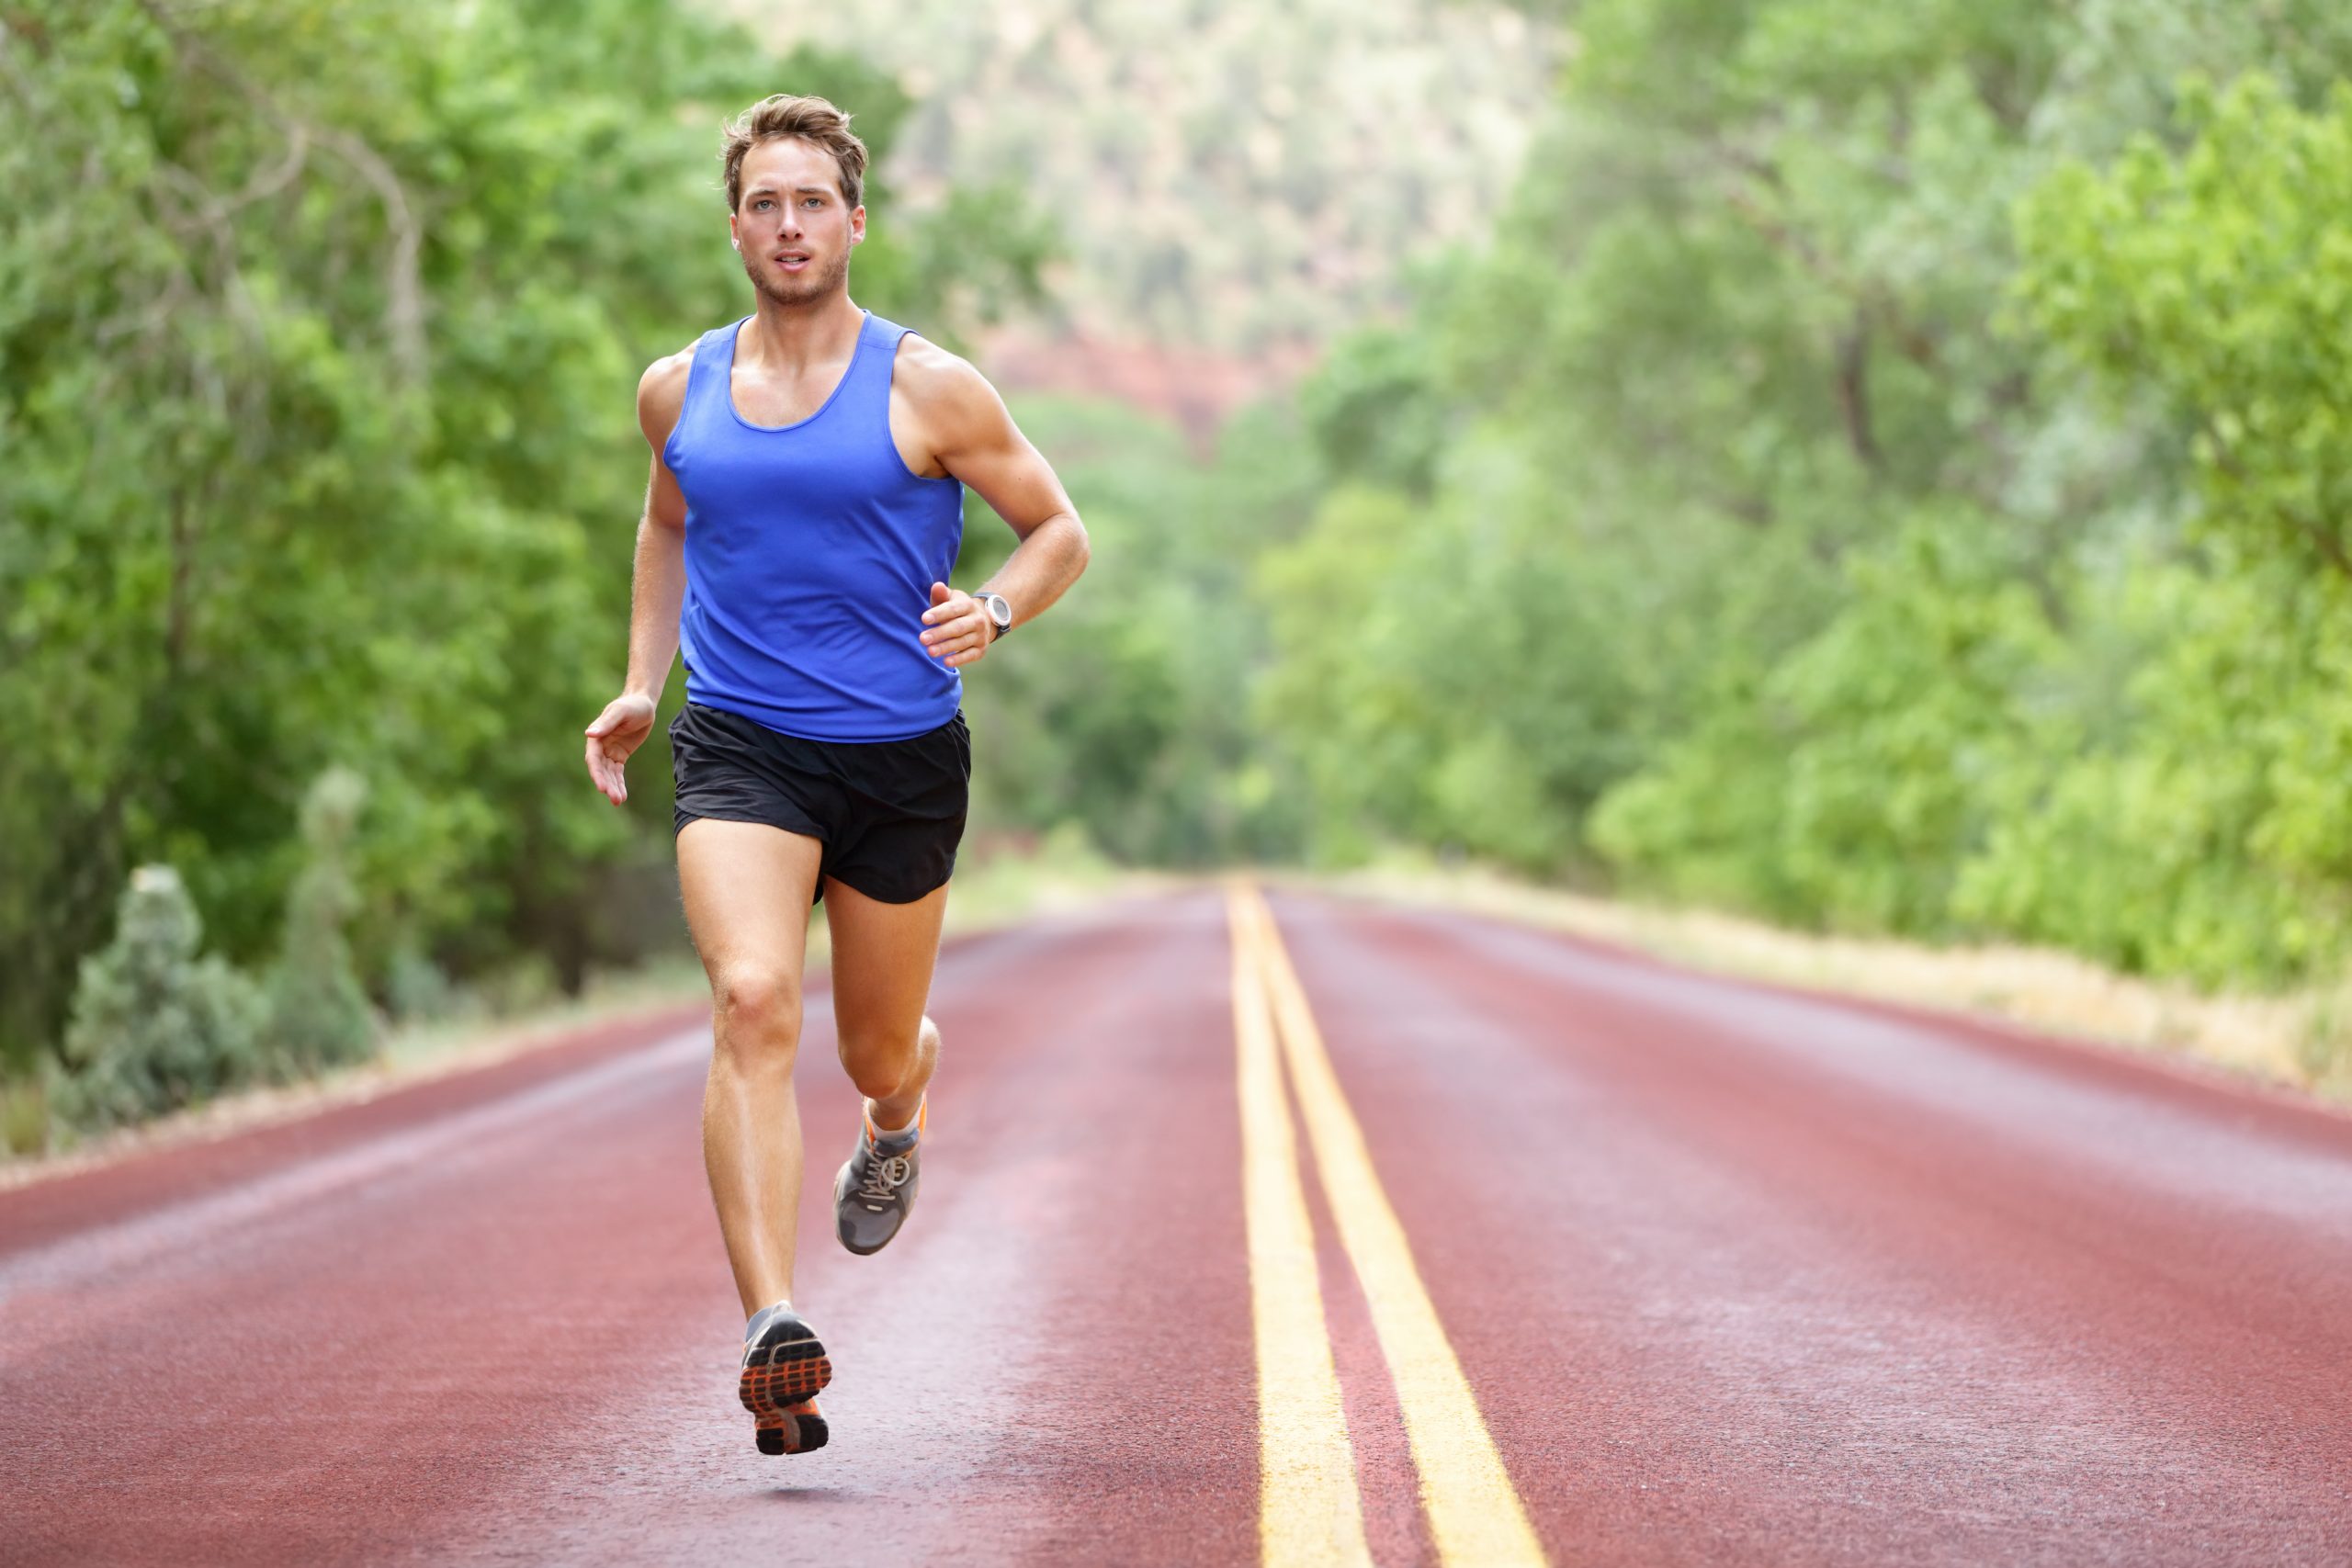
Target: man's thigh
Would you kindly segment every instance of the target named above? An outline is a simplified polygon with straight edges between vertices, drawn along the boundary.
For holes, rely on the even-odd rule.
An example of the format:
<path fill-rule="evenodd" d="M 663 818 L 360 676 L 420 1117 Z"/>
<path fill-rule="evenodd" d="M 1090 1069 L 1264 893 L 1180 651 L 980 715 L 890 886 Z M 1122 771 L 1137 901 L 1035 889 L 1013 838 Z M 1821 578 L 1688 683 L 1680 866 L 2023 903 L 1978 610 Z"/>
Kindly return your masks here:
<path fill-rule="evenodd" d="M 775 976 L 779 966 L 797 997 L 805 961 L 807 931 L 823 847 L 818 839 L 763 824 L 705 818 L 686 822 L 677 834 L 676 848 L 681 891 L 690 933 L 716 988 L 730 977 Z"/>
<path fill-rule="evenodd" d="M 944 884 L 918 901 L 896 904 L 876 899 L 830 876 L 823 886 L 831 940 L 831 971 L 837 1032 L 845 1049 L 863 1042 L 912 1044 L 926 1006 L 940 939 L 949 885 Z"/>

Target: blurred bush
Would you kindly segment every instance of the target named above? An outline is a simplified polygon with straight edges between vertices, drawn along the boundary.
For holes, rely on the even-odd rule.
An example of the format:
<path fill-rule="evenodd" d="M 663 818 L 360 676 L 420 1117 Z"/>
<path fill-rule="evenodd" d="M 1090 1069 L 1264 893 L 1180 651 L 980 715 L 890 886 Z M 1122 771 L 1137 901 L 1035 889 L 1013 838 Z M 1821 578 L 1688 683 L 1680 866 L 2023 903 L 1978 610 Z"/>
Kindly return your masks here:
<path fill-rule="evenodd" d="M 358 890 L 351 874 L 351 850 L 368 784 L 356 772 L 336 767 L 315 780 L 303 803 L 300 829 L 308 858 L 288 897 L 281 951 L 268 978 L 269 1033 L 273 1069 L 284 1076 L 315 1076 L 326 1069 L 365 1059 L 377 1049 L 379 1032 L 375 1012 L 355 970 L 345 930 L 359 908 Z"/>
<path fill-rule="evenodd" d="M 79 1130 L 104 1129 L 186 1106 L 269 1076 L 264 1040 L 269 1008 L 259 990 L 217 954 L 200 956 L 200 918 L 178 874 L 167 865 L 148 865 L 136 870 L 120 902 L 113 942 L 83 963 L 60 1065 L 51 1066 L 47 1084 L 48 1113 L 62 1125 Z"/>
<path fill-rule="evenodd" d="M 394 1022 L 404 1025 L 437 1023 L 459 1016 L 466 1009 L 469 998 L 431 958 L 412 947 L 394 951 L 388 962 L 385 987 L 388 1010 Z"/>

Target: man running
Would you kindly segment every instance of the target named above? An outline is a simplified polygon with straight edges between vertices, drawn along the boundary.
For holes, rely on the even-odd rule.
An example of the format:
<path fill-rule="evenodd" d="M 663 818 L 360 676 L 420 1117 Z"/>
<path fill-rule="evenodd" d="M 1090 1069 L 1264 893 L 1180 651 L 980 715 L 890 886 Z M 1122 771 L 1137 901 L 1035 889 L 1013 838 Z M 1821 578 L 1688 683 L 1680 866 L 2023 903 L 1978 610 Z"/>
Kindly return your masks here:
<path fill-rule="evenodd" d="M 1055 474 L 969 363 L 853 304 L 846 287 L 852 250 L 865 238 L 865 149 L 842 111 L 820 97 L 775 95 L 729 125 L 722 151 L 731 239 L 753 288 L 755 310 L 650 367 L 638 388 L 638 417 L 653 456 L 637 548 L 627 686 L 586 730 L 586 766 L 615 804 L 626 802 L 625 761 L 650 734 L 673 656 L 684 643 L 687 704 L 669 727 L 676 784 L 675 841 L 684 913 L 713 990 L 715 1043 L 702 1116 L 707 1173 L 747 1324 L 738 1386 L 763 1454 L 820 1448 L 829 1435 L 814 1397 L 831 1377 L 824 1346 L 791 1302 L 803 1149 L 793 1083 L 808 911 L 829 898 L 833 1005 L 841 1061 L 865 1099 L 863 1124 L 833 1186 L 837 1237 L 852 1253 L 872 1254 L 895 1236 L 912 1205 L 940 1032 L 925 1012 L 949 881 L 966 819 L 971 743 L 960 705 L 962 668 L 1055 603 L 1087 564 L 1089 537 Z M 976 594 L 946 585 L 961 543 L 964 485 L 976 490 L 1021 537 L 1002 569 Z"/>

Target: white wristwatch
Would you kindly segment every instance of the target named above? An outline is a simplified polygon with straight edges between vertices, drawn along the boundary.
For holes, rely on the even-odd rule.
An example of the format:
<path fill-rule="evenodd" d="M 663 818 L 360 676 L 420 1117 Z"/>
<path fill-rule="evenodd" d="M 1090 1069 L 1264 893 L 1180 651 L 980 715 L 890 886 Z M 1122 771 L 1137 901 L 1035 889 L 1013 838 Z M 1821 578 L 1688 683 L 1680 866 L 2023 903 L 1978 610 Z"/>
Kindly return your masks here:
<path fill-rule="evenodd" d="M 1008 633 L 1012 624 L 1012 613 L 1009 603 L 1002 595 L 989 592 L 981 592 L 971 596 L 981 604 L 992 626 L 991 641 L 997 640 Z"/>

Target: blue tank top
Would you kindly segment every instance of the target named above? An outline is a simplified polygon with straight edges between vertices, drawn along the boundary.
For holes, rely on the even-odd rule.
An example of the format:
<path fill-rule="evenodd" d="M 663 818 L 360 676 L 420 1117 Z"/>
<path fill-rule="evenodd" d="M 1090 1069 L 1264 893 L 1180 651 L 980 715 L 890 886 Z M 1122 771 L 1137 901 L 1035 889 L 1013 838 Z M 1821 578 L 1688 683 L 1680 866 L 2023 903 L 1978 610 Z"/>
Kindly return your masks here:
<path fill-rule="evenodd" d="M 921 642 L 931 582 L 947 581 L 961 544 L 964 486 L 954 476 L 929 479 L 910 471 L 890 438 L 888 406 L 896 349 L 907 330 L 867 311 L 846 374 L 826 402 L 808 418 L 783 427 L 756 425 L 741 417 L 730 392 L 737 333 L 746 318 L 703 334 L 695 348 L 681 416 L 662 451 L 685 499 L 684 558 L 687 581 L 679 626 L 690 701 L 734 713 L 784 733 L 822 740 L 864 741 L 913 738 L 951 721 L 960 707 L 961 673 L 931 656 Z"/>

